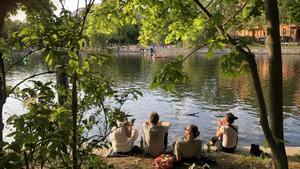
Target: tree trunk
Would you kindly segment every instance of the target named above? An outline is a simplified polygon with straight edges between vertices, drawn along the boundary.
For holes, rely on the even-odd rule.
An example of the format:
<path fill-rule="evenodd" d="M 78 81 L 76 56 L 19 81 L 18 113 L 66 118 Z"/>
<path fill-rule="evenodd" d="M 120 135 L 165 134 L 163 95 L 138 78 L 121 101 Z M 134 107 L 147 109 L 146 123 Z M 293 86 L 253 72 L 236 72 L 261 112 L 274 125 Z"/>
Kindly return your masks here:
<path fill-rule="evenodd" d="M 69 87 L 68 78 L 66 73 L 66 69 L 64 65 L 58 65 L 55 67 L 56 71 L 56 80 L 57 80 L 56 84 L 58 91 L 58 102 L 60 106 L 63 106 L 65 103 L 66 98 L 67 100 L 67 93 L 66 93 Z"/>
<path fill-rule="evenodd" d="M 4 142 L 3 141 L 3 131 L 4 127 L 3 118 L 3 107 L 6 101 L 6 83 L 5 74 L 4 61 L 1 51 L 0 54 L 0 143 Z M 2 151 L 1 147 L 0 149 L 0 153 Z"/>
<path fill-rule="evenodd" d="M 73 130 L 73 134 L 72 138 L 73 142 L 72 148 L 73 164 L 73 169 L 77 169 L 78 167 L 77 149 L 77 113 L 78 109 L 77 92 L 77 76 L 76 72 L 75 72 L 72 78 L 72 106 L 71 108 L 72 112 Z"/>
<path fill-rule="evenodd" d="M 3 131 L 4 127 L 3 120 L 3 107 L 6 101 L 6 84 L 4 66 L 4 61 L 2 51 L 0 51 L 0 143 L 4 142 L 3 141 Z M 4 20 L 6 13 L 6 6 L 5 4 L 1 4 L 0 7 L 0 34 L 4 25 Z M 0 152 L 1 154 L 2 150 L 0 147 Z"/>
<path fill-rule="evenodd" d="M 4 19 L 6 15 L 6 5 L 1 3 L 0 10 L 0 32 L 1 32 L 4 25 Z"/>
<path fill-rule="evenodd" d="M 237 46 L 237 42 L 229 35 L 225 31 L 222 26 L 216 24 L 216 27 L 221 34 L 228 39 L 230 43 L 237 47 L 240 52 L 246 55 L 255 89 L 256 95 L 260 110 L 260 122 L 265 136 L 270 146 L 272 152 L 272 156 L 273 164 L 275 169 L 288 169 L 288 163 L 284 145 L 283 128 L 282 100 L 282 71 L 281 50 L 280 45 L 279 26 L 279 22 L 277 1 L 265 0 L 266 18 L 267 16 L 268 27 L 267 31 L 268 31 L 267 43 L 268 51 L 270 59 L 270 90 L 269 94 L 270 100 L 270 126 L 268 120 L 268 116 L 265 103 L 257 70 L 257 66 L 256 64 L 255 57 L 249 50 L 248 52 L 239 46 Z M 212 16 L 206 8 L 202 4 L 199 0 L 193 0 L 200 8 L 206 17 L 210 18 Z"/>
<path fill-rule="evenodd" d="M 272 148 L 274 168 L 279 169 L 283 169 L 288 168 L 288 163 L 286 154 L 285 150 L 283 124 L 283 117 L 282 100 L 283 96 L 282 91 L 282 61 L 280 41 L 279 24 L 279 15 L 277 1 L 273 0 L 264 0 L 265 10 L 267 25 L 267 32 L 266 47 L 268 52 L 269 58 L 269 76 L 270 74 L 269 83 L 269 98 L 270 102 L 269 106 L 270 114 L 269 119 L 270 117 L 270 125 L 271 131 L 276 142 L 278 146 Z"/>

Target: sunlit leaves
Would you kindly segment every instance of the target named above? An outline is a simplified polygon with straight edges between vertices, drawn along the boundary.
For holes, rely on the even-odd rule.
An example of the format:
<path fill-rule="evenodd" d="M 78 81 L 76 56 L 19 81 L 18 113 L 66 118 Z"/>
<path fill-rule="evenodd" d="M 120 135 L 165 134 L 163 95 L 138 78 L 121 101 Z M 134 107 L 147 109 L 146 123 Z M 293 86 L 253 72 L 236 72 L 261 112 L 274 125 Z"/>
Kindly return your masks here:
<path fill-rule="evenodd" d="M 17 115 L 11 116 L 6 122 L 14 127 L 15 131 L 7 135 L 14 138 L 13 142 L 7 147 L 23 157 L 25 154 L 28 164 L 33 165 L 37 162 L 55 161 L 55 166 L 60 166 L 62 161 L 60 160 L 66 160 L 70 157 L 66 154 L 68 150 L 64 151 L 62 148 L 71 144 L 71 134 L 72 123 L 71 123 L 69 110 L 57 106 L 56 102 L 54 101 L 55 95 L 53 91 L 53 87 L 51 82 L 43 83 L 39 81 L 32 81 L 34 86 L 19 90 L 18 97 L 22 99 L 28 111 L 27 113 L 19 116 Z"/>
<path fill-rule="evenodd" d="M 208 43 L 207 47 L 208 45 L 208 50 L 206 56 L 208 60 L 209 60 L 213 59 L 215 52 L 217 52 L 219 50 L 224 49 L 225 44 L 229 43 L 228 42 L 227 40 L 222 37 L 216 37 L 218 38 L 208 40 L 207 45 Z"/>
<path fill-rule="evenodd" d="M 99 5 L 95 5 L 95 7 L 93 7 L 93 11 L 91 15 L 88 18 L 89 25 L 87 30 L 87 34 L 90 35 L 95 35 L 98 33 L 111 34 L 116 30 L 122 26 L 128 23 L 130 23 L 137 24 L 137 19 L 135 15 L 134 17 L 135 11 L 134 6 L 130 5 L 124 5 L 126 4 L 120 1 L 104 1 Z M 130 0 L 129 2 L 126 3 L 130 3 Z"/>
<path fill-rule="evenodd" d="M 277 2 L 279 3 L 280 19 L 281 23 L 289 23 L 293 24 L 298 23 L 300 22 L 300 10 L 299 12 L 300 6 L 300 1 L 298 0 L 281 0 Z"/>
<path fill-rule="evenodd" d="M 264 8 L 264 6 L 263 1 L 259 0 L 252 0 L 250 1 L 249 1 L 247 5 L 243 11 L 242 13 L 242 17 L 246 20 L 252 19 L 251 18 L 251 17 L 255 18 L 261 16 L 263 12 Z"/>
<path fill-rule="evenodd" d="M 166 90 L 168 91 L 172 91 L 175 90 L 176 85 L 179 84 L 187 82 L 188 76 L 183 73 L 182 68 L 183 68 L 182 63 L 183 61 L 179 59 L 175 59 L 177 60 L 172 61 L 164 66 L 164 67 L 161 71 L 157 72 L 153 78 L 153 80 L 150 87 L 153 88 L 161 87 Z"/>
<path fill-rule="evenodd" d="M 221 73 L 226 76 L 236 76 L 242 73 L 244 73 L 248 71 L 248 63 L 245 55 L 235 48 L 227 55 L 221 56 L 219 62 L 221 70 Z"/>

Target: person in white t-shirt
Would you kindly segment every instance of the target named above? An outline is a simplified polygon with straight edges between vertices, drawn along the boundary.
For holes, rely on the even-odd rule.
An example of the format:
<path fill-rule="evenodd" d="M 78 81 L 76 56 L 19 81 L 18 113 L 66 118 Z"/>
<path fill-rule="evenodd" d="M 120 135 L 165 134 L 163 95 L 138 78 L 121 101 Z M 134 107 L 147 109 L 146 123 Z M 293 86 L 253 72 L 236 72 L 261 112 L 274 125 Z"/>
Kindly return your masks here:
<path fill-rule="evenodd" d="M 112 144 L 112 148 L 115 153 L 125 153 L 125 154 L 129 152 L 133 149 L 135 140 L 137 139 L 138 135 L 138 130 L 134 128 L 133 127 L 133 122 L 127 122 L 127 119 L 124 112 L 121 116 L 123 116 L 117 122 L 117 126 L 112 128 L 112 131 L 109 137 Z"/>
<path fill-rule="evenodd" d="M 238 143 L 238 126 L 233 124 L 236 119 L 239 119 L 231 113 L 227 113 L 225 117 L 222 120 L 218 121 L 218 126 L 216 132 L 216 137 L 213 138 L 212 141 L 217 147 L 218 149 L 224 152 L 233 153 Z"/>
<path fill-rule="evenodd" d="M 164 153 L 165 150 L 167 145 L 167 138 L 168 130 L 172 123 L 159 121 L 159 116 L 156 112 L 152 112 L 150 116 L 150 120 L 146 122 L 144 122 L 143 126 L 145 141 L 144 139 L 145 143 L 144 149 L 146 153 L 152 155 L 150 156 L 156 157 L 163 153 Z"/>

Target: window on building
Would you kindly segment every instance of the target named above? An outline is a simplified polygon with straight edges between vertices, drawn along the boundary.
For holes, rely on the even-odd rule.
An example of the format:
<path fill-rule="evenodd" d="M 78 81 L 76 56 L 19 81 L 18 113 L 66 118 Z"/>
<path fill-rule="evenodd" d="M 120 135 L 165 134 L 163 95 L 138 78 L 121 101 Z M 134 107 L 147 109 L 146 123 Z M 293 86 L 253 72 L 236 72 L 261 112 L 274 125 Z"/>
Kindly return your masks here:
<path fill-rule="evenodd" d="M 291 28 L 290 30 L 290 34 L 292 37 L 295 33 L 295 28 Z"/>
<path fill-rule="evenodd" d="M 283 36 L 287 35 L 286 34 L 286 29 L 283 29 L 282 32 Z"/>
<path fill-rule="evenodd" d="M 266 32 L 264 30 L 263 32 L 263 36 L 266 36 Z"/>

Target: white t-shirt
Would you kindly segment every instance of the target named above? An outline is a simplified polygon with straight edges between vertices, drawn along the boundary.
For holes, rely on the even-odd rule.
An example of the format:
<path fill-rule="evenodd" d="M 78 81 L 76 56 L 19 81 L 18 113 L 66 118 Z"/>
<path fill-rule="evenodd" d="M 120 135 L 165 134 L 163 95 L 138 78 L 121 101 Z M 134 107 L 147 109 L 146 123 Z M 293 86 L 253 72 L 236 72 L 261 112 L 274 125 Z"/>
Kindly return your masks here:
<path fill-rule="evenodd" d="M 145 140 L 145 146 L 144 148 L 146 152 L 155 157 L 163 153 L 164 153 L 165 148 L 164 143 L 165 134 L 168 132 L 169 126 L 160 126 L 149 124 L 151 125 L 147 125 L 146 122 L 143 125 L 144 134 Z"/>
<path fill-rule="evenodd" d="M 232 148 L 236 146 L 237 144 L 238 132 L 236 131 L 231 127 L 226 125 L 227 126 L 222 126 L 220 127 L 220 131 L 223 135 L 222 138 L 222 146 L 228 148 Z M 230 124 L 234 127 L 238 130 L 238 126 Z"/>
<path fill-rule="evenodd" d="M 112 132 L 109 136 L 110 139 L 112 144 L 112 148 L 114 152 L 129 152 L 133 148 L 134 142 L 137 138 L 138 136 L 138 132 L 136 129 L 132 129 L 132 133 L 130 138 L 127 137 L 125 132 L 124 123 L 125 122 L 117 122 L 117 123 L 119 127 L 114 127 L 112 128 Z"/>

